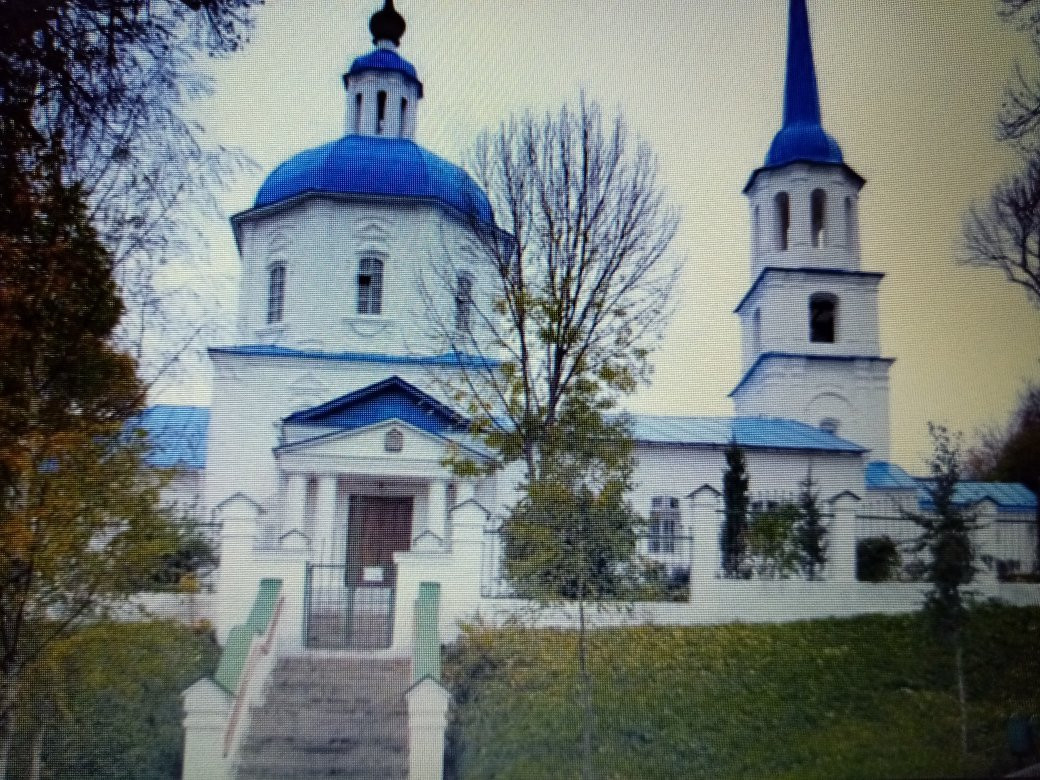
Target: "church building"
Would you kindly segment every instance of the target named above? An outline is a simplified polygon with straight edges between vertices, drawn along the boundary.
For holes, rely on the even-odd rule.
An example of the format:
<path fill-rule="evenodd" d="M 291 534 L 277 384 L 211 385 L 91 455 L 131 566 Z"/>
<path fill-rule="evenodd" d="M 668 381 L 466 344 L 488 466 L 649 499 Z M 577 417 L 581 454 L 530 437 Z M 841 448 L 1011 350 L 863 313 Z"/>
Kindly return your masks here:
<path fill-rule="evenodd" d="M 481 446 L 468 436 L 465 413 L 436 391 L 466 357 L 438 350 L 422 325 L 431 304 L 456 317 L 494 296 L 472 232 L 474 224 L 495 221 L 488 197 L 461 168 L 420 146 L 424 87 L 418 69 L 401 54 L 406 23 L 389 0 L 369 20 L 374 49 L 355 58 L 344 76 L 343 137 L 295 155 L 268 174 L 251 207 L 230 219 L 242 263 L 236 341 L 208 350 L 215 373 L 210 407 L 154 407 L 145 417 L 163 464 L 180 464 L 179 497 L 222 524 L 216 619 L 220 632 L 244 620 L 261 578 L 279 577 L 304 626 L 301 644 L 312 640 L 306 621 L 318 602 L 385 605 L 396 644 L 406 569 L 423 555 L 423 581 L 439 565 L 449 614 L 464 615 L 478 606 L 494 546 L 467 547 L 466 529 L 474 516 L 490 527 L 516 499 L 521 473 L 513 467 L 490 477 L 461 477 L 444 465 L 447 452 L 462 446 L 481 458 Z M 847 162 L 838 141 L 824 131 L 805 0 L 790 0 L 782 121 L 760 167 L 750 173 L 744 188 L 750 215 L 750 284 L 735 307 L 742 334 L 742 376 L 730 393 L 736 413 L 730 417 L 634 415 L 631 422 L 638 465 L 631 502 L 651 520 L 651 540 L 642 552 L 666 566 L 672 576 L 703 582 L 719 576 L 718 511 L 727 445 L 734 441 L 744 450 L 754 493 L 793 494 L 810 470 L 822 500 L 894 507 L 892 513 L 847 513 L 856 521 L 832 526 L 833 578 L 855 580 L 850 553 L 858 537 L 899 534 L 898 509 L 923 507 L 926 483 L 889 461 L 889 371 L 894 359 L 883 351 L 878 305 L 884 274 L 862 260 L 858 222 L 865 179 Z M 1033 569 L 1036 549 L 1036 498 L 1021 485 L 963 483 L 961 499 L 983 508 L 990 525 L 980 547 L 989 562 Z M 431 292 L 431 271 L 447 255 L 465 274 Z M 708 526 L 697 518 L 709 499 Z M 692 549 L 675 543 L 692 537 Z"/>

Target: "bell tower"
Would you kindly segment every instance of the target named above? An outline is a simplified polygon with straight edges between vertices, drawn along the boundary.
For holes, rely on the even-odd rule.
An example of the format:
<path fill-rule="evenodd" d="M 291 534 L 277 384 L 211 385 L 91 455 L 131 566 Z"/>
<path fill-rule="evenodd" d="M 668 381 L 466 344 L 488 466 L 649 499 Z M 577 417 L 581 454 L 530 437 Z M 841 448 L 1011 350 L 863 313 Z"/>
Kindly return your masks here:
<path fill-rule="evenodd" d="M 369 27 L 375 49 L 369 53 L 355 59 L 343 79 L 347 97 L 345 133 L 372 136 L 413 139 L 415 135 L 418 103 L 423 96 L 423 86 L 413 65 L 398 54 L 397 50 L 406 29 L 406 21 L 394 8 L 393 0 L 385 0 L 384 6 L 371 17 Z"/>
<path fill-rule="evenodd" d="M 749 201 L 751 229 L 751 285 L 735 310 L 742 323 L 742 379 L 731 393 L 738 415 L 785 417 L 818 426 L 870 449 L 870 460 L 887 460 L 889 445 L 888 374 L 892 360 L 881 357 L 878 312 L 878 288 L 884 274 L 862 270 L 858 223 L 859 194 L 866 181 L 846 163 L 838 142 L 823 129 L 806 0 L 789 0 L 788 38 L 782 122 L 768 150 L 763 166 L 752 173 L 743 191 Z"/>

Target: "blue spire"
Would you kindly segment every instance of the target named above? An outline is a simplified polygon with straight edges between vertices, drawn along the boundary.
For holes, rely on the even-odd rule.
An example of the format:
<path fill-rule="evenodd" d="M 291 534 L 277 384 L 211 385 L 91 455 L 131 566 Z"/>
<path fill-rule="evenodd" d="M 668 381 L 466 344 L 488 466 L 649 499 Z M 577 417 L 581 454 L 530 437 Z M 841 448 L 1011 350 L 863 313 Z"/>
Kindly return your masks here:
<path fill-rule="evenodd" d="M 818 87 L 814 63 L 806 0 L 790 0 L 789 8 L 788 41 L 782 127 L 773 140 L 765 160 L 765 167 L 775 167 L 798 161 L 839 164 L 843 163 L 842 151 L 836 141 L 825 132 L 822 126 Z"/>
<path fill-rule="evenodd" d="M 789 36 L 787 53 L 783 119 L 783 126 L 788 126 L 796 123 L 821 124 L 821 117 L 818 90 L 806 4 L 805 0 L 791 0 L 789 8 Z"/>

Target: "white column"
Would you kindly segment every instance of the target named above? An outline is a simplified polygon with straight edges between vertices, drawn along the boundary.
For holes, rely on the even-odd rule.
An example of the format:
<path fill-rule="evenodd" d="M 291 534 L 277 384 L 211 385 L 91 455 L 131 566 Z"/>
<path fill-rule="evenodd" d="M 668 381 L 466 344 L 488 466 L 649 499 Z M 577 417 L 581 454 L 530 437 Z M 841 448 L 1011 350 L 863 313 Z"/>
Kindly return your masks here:
<path fill-rule="evenodd" d="M 852 583 L 856 581 L 856 512 L 860 499 L 852 493 L 846 491 L 831 499 L 833 517 L 828 530 L 828 558 L 824 574 L 826 581 L 841 583 Z"/>
<path fill-rule="evenodd" d="M 333 527 L 338 479 L 337 475 L 324 475 L 319 478 L 315 515 L 315 537 L 312 543 L 315 559 L 321 562 L 327 562 L 332 560 L 332 551 Z"/>
<path fill-rule="evenodd" d="M 427 677 L 412 687 L 406 694 L 409 726 L 409 780 L 442 780 L 447 714 L 450 697 L 442 685 Z"/>
<path fill-rule="evenodd" d="M 447 523 L 447 483 L 442 480 L 430 481 L 427 505 L 427 518 L 426 529 L 437 536 L 443 543 L 446 539 Z"/>
<path fill-rule="evenodd" d="M 303 532 L 304 524 L 304 508 L 306 495 L 308 475 L 301 473 L 290 473 L 288 477 L 288 489 L 287 493 L 285 525 L 282 533 L 294 530 Z"/>
<path fill-rule="evenodd" d="M 715 583 L 721 568 L 721 549 L 720 545 L 721 515 L 719 511 L 719 494 L 709 486 L 705 486 L 690 496 L 691 522 L 693 533 L 693 548 L 691 566 L 691 583 Z M 691 587 L 691 599 L 697 600 L 697 587 Z"/>
<path fill-rule="evenodd" d="M 186 780 L 227 780 L 230 776 L 228 763 L 224 756 L 224 742 L 232 701 L 231 696 L 208 678 L 203 678 L 187 689 L 183 694 L 184 717 L 183 721 L 185 736 L 182 777 Z"/>

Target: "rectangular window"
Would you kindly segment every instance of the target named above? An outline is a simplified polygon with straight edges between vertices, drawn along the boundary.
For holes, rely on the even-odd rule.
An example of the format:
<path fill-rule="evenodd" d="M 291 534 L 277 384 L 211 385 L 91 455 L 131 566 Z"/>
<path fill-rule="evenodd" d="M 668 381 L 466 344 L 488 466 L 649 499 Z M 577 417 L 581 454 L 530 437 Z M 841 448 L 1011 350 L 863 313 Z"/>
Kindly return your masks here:
<path fill-rule="evenodd" d="M 652 499 L 649 528 L 648 550 L 649 554 L 675 554 L 678 544 L 678 538 L 681 528 L 681 513 L 679 507 L 679 498 L 659 496 Z"/>
<path fill-rule="evenodd" d="M 381 260 L 373 258 L 365 258 L 360 261 L 357 280 L 358 288 L 357 310 L 358 314 L 381 314 L 381 308 L 383 277 L 383 264 Z"/>

